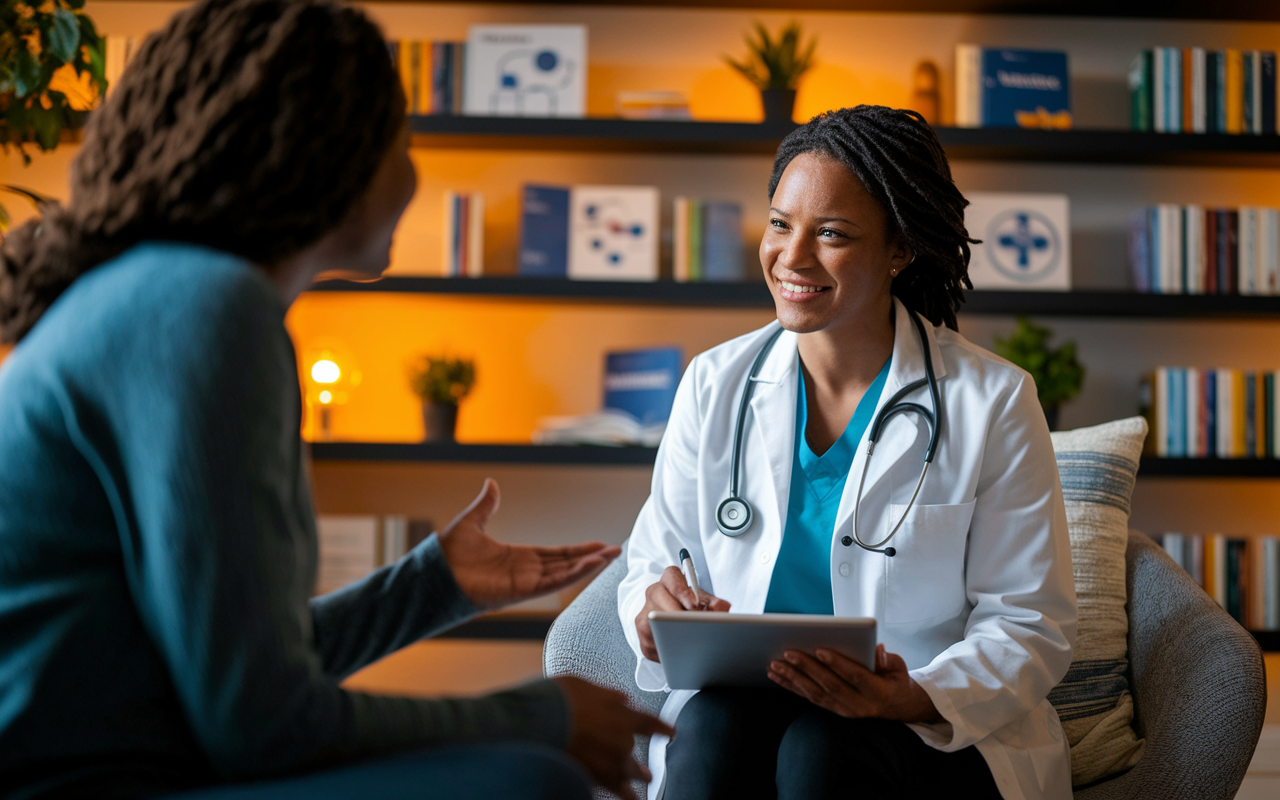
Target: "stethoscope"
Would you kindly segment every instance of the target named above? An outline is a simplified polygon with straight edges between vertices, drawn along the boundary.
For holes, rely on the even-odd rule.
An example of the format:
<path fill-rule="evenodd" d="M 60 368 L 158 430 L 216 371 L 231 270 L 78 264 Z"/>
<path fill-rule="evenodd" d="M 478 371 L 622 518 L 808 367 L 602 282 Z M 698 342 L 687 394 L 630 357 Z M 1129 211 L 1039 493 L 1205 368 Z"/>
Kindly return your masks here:
<path fill-rule="evenodd" d="M 894 557 L 896 548 L 885 546 L 898 532 L 917 498 L 925 477 L 936 452 L 941 419 L 940 394 L 932 364 L 928 338 L 923 324 L 916 314 L 907 310 L 919 333 L 922 345 L 926 376 L 901 388 L 878 411 L 869 428 L 866 453 L 855 499 L 853 518 L 853 536 L 842 536 L 841 543 L 846 547 L 855 543 L 866 550 Z M 885 425 L 894 415 L 908 412 L 917 413 L 928 425 L 930 434 L 920 475 L 910 500 L 899 519 L 884 539 L 873 545 L 864 542 L 857 531 L 861 497 L 870 460 Z M 745 384 L 737 415 L 732 453 L 729 497 L 719 505 L 716 515 L 717 528 L 726 536 L 737 537 L 746 532 L 753 521 L 754 513 L 750 504 L 739 495 L 743 430 L 748 407 L 760 369 L 784 329 L 779 328 L 768 338 L 753 363 Z M 903 402 L 905 396 L 925 385 L 929 388 L 932 411 L 917 403 Z"/>

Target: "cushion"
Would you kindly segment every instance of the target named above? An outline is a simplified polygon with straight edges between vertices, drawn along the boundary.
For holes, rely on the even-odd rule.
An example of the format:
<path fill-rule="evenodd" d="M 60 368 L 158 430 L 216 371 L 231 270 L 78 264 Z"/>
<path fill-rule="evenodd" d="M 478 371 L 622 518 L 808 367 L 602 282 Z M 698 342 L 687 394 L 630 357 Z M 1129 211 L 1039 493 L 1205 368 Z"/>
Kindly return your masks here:
<path fill-rule="evenodd" d="M 1131 768 L 1142 755 L 1144 743 L 1132 729 L 1133 701 L 1128 682 L 1125 558 L 1131 495 L 1148 426 L 1142 417 L 1135 417 L 1052 435 L 1068 520 L 1079 620 L 1073 661 L 1065 678 L 1048 696 L 1063 724 L 1070 745 L 1073 785 L 1087 785 Z"/>

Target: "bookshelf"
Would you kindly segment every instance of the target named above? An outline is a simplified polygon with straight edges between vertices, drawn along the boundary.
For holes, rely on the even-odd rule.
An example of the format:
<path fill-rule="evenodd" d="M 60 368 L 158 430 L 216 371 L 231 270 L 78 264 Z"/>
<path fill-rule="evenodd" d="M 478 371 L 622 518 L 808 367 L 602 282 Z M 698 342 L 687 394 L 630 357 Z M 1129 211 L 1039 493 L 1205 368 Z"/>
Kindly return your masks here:
<path fill-rule="evenodd" d="M 798 126 L 794 124 L 630 120 L 600 117 L 573 119 L 445 116 L 413 116 L 410 122 L 416 146 L 447 149 L 693 154 L 738 154 L 773 155 L 782 139 Z M 1111 129 L 1053 131 L 1025 129 L 936 127 L 939 138 L 951 159 L 985 161 L 1270 168 L 1280 168 L 1280 137 L 1215 134 L 1170 134 Z"/>
<path fill-rule="evenodd" d="M 365 283 L 336 280 L 319 283 L 310 289 L 315 292 L 381 292 L 481 296 L 609 303 L 702 307 L 773 308 L 773 300 L 764 282 L 727 283 L 678 283 L 667 280 L 649 282 L 582 281 L 511 277 L 457 278 L 406 276 Z M 1033 292 L 1000 291 L 970 291 L 961 313 L 1000 315 L 1020 314 L 1128 318 L 1164 318 L 1267 317 L 1280 316 L 1280 296 L 1198 295 L 1170 295 L 1115 291 Z"/>

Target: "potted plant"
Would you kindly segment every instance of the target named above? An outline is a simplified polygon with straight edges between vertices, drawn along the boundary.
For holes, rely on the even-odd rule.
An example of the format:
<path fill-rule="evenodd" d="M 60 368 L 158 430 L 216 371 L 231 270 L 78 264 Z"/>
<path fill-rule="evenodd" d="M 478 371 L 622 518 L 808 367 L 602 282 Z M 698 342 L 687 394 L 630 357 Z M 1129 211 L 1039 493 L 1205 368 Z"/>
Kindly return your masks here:
<path fill-rule="evenodd" d="M 43 151 L 55 149 L 64 129 L 81 127 L 107 87 L 105 76 L 105 42 L 84 10 L 85 0 L 44 0 L 38 3 L 15 0 L 0 0 L 0 149 L 7 153 L 12 145 L 22 153 L 24 164 L 31 161 L 26 145 L 33 144 Z M 7 223 L 8 215 L 0 206 L 0 222 Z"/>
<path fill-rule="evenodd" d="M 995 350 L 997 354 L 1029 372 L 1035 381 L 1038 398 L 1051 430 L 1056 428 L 1060 406 L 1080 393 L 1086 370 L 1077 358 L 1075 342 L 1067 342 L 1057 349 L 1049 349 L 1048 342 L 1053 333 L 1049 329 L 1037 326 L 1024 316 L 1018 316 L 1015 330 L 1009 338 L 995 337 Z"/>
<path fill-rule="evenodd" d="M 791 22 L 776 39 L 772 38 L 763 24 L 757 21 L 755 25 L 755 39 L 749 34 L 743 36 L 749 52 L 748 58 L 741 62 L 725 55 L 725 61 L 760 90 L 765 123 L 791 122 L 797 86 L 802 75 L 812 66 L 816 40 L 811 38 L 807 44 L 802 45 L 799 23 Z"/>
<path fill-rule="evenodd" d="M 423 403 L 424 442 L 454 442 L 458 407 L 459 403 L 470 393 L 475 381 L 475 366 L 472 360 L 422 355 L 410 366 L 409 375 L 411 389 Z"/>

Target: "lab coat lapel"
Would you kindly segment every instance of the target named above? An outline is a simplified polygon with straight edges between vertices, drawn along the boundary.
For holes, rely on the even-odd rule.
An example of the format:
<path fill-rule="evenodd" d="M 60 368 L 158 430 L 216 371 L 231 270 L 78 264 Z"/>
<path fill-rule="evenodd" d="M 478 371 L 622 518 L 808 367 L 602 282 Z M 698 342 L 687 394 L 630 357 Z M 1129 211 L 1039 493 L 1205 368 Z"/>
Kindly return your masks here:
<path fill-rule="evenodd" d="M 918 455 L 922 467 L 928 430 L 922 418 L 912 413 L 899 413 L 886 422 L 869 464 L 866 442 L 870 434 L 870 424 L 851 465 L 837 516 L 837 530 L 843 530 L 850 525 L 860 478 L 865 464 L 868 471 L 862 489 L 863 502 L 859 522 L 866 527 L 868 518 L 883 521 L 895 486 L 887 486 L 888 492 L 880 491 L 881 485 L 902 457 Z M 889 373 L 877 404 L 873 420 L 901 388 L 926 376 L 920 336 L 908 312 L 895 296 L 894 301 L 895 337 Z M 941 383 L 945 370 L 932 325 L 922 317 L 935 375 Z M 931 409 L 927 387 L 922 387 L 902 399 L 908 402 L 916 402 Z M 859 531 L 864 541 L 874 542 L 882 535 L 877 523 L 870 528 L 860 527 Z M 908 494 L 913 486 L 905 488 Z"/>
<path fill-rule="evenodd" d="M 750 426 L 767 456 L 773 488 L 771 495 L 777 519 L 784 520 L 789 501 L 789 493 L 794 452 L 798 388 L 798 360 L 797 337 L 794 332 L 784 330 L 757 376 L 751 401 L 752 421 Z M 745 472 L 749 472 L 756 467 L 752 462 Z"/>

